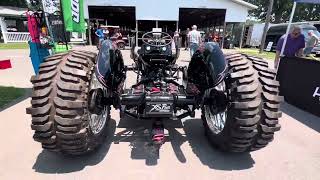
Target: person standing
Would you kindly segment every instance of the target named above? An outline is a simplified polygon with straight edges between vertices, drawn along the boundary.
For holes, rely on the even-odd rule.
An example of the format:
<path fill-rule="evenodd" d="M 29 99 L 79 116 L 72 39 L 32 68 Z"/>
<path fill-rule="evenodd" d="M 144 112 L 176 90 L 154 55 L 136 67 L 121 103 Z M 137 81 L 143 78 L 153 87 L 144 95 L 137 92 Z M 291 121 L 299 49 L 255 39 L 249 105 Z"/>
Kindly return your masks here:
<path fill-rule="evenodd" d="M 311 31 L 308 31 L 308 37 L 306 41 L 306 48 L 304 50 L 304 54 L 305 56 L 309 56 L 312 52 L 313 48 L 319 43 L 319 37 L 318 37 L 315 35 L 313 30 L 309 30 Z"/>
<path fill-rule="evenodd" d="M 174 39 L 174 43 L 177 45 L 179 45 L 179 40 L 180 36 L 178 31 L 175 31 L 173 39 Z"/>
<path fill-rule="evenodd" d="M 305 37 L 301 32 L 301 28 L 298 26 L 293 26 L 291 29 L 290 34 L 288 34 L 287 42 L 285 47 L 283 55 L 287 57 L 302 57 L 303 53 L 303 49 L 305 48 Z M 276 51 L 275 63 L 274 66 L 276 70 L 280 59 L 281 52 L 284 42 L 286 35 L 283 35 L 279 40 L 277 44 Z"/>
<path fill-rule="evenodd" d="M 199 47 L 201 42 L 201 35 L 199 31 L 197 30 L 197 26 L 195 25 L 192 26 L 192 31 L 190 31 L 188 36 L 189 38 L 189 43 L 190 51 L 191 59 L 193 55 Z"/>
<path fill-rule="evenodd" d="M 95 32 L 96 36 L 98 37 L 99 41 L 98 45 L 100 46 L 100 44 L 104 39 L 105 36 L 102 27 L 101 29 L 101 25 L 99 24 Z"/>
<path fill-rule="evenodd" d="M 185 50 L 188 50 L 189 46 L 189 34 L 190 30 L 188 27 L 186 31 L 185 42 Z"/>
<path fill-rule="evenodd" d="M 115 41 L 121 39 L 122 39 L 122 35 L 119 30 L 120 29 L 114 29 L 114 31 L 110 38 L 111 40 Z"/>

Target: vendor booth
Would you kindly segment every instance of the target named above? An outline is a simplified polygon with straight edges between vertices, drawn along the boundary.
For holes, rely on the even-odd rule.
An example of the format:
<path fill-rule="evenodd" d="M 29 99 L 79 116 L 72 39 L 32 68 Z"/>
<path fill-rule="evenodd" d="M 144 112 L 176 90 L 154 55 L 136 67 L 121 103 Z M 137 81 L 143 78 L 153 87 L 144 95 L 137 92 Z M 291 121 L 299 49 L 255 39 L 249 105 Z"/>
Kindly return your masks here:
<path fill-rule="evenodd" d="M 319 71 L 320 67 L 320 62 L 304 58 L 294 57 L 282 57 L 279 63 L 277 77 L 281 85 L 280 88 L 281 93 L 284 97 L 287 102 L 298 107 L 318 116 L 320 116 L 320 77 Z M 294 4 L 289 24 L 287 31 L 287 36 L 288 36 L 297 3 L 311 3 L 320 4 L 320 0 L 294 0 Z M 286 45 L 287 39 L 285 39 L 284 44 L 282 48 L 281 54 L 283 55 Z"/>
<path fill-rule="evenodd" d="M 281 60 L 278 73 L 278 79 L 281 85 L 280 88 L 281 96 L 282 94 L 287 102 L 298 107 L 318 116 L 320 116 L 320 76 L 319 72 L 320 66 L 320 62 L 318 61 L 295 57 L 283 57 Z"/>

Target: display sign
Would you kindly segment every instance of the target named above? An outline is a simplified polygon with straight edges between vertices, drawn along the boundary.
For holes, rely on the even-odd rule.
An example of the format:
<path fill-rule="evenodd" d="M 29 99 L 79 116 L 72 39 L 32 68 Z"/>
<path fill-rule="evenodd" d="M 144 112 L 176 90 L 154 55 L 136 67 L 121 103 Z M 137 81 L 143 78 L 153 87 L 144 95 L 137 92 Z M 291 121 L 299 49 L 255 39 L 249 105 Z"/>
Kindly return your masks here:
<path fill-rule="evenodd" d="M 59 0 L 42 0 L 42 1 L 44 12 L 51 14 L 55 13 L 55 12 L 59 11 L 59 9 L 60 5 Z"/>
<path fill-rule="evenodd" d="M 280 83 L 280 89 L 281 95 L 285 97 L 285 100 L 289 103 L 307 111 L 316 115 L 320 117 L 320 77 L 320 62 L 312 60 L 302 58 L 294 57 L 285 57 L 281 59 L 277 78 Z"/>
<path fill-rule="evenodd" d="M 51 14 L 49 15 L 48 16 L 48 21 L 51 28 L 53 41 L 58 43 L 61 42 L 69 42 L 70 40 L 70 35 L 69 33 L 65 33 L 64 24 L 63 26 L 62 16 L 58 15 L 55 15 Z"/>
<path fill-rule="evenodd" d="M 271 51 L 273 44 L 273 42 L 269 42 L 266 49 L 265 50 L 269 52 Z"/>

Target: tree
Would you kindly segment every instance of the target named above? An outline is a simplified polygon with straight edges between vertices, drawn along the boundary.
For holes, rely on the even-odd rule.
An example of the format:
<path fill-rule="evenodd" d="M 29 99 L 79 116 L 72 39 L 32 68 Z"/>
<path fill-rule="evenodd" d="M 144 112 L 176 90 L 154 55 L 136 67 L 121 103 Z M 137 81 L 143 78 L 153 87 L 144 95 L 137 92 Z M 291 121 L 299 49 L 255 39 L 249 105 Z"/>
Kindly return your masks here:
<path fill-rule="evenodd" d="M 0 2 L 0 6 L 10 6 L 17 7 L 26 8 L 27 6 L 27 1 L 25 0 L 1 0 Z"/>
<path fill-rule="evenodd" d="M 299 3 L 298 2 L 294 20 L 295 22 L 302 21 L 319 21 L 320 19 L 319 12 L 320 14 L 320 5 L 311 4 Z M 272 14 L 273 18 L 272 19 L 272 23 L 283 23 L 288 21 L 290 16 L 291 11 L 293 4 L 293 0 L 274 0 L 273 10 Z M 263 21 L 266 20 L 267 11 L 269 3 L 269 1 L 263 0 L 245 0 L 248 2 L 254 4 L 258 6 L 258 9 L 253 10 L 250 12 L 250 16 L 254 17 Z"/>
<path fill-rule="evenodd" d="M 265 25 L 262 38 L 260 48 L 259 53 L 262 53 L 264 48 L 264 44 L 266 40 L 266 37 L 269 25 L 271 19 L 271 15 L 273 8 L 274 0 L 268 0 L 270 1 L 269 4 L 267 13 L 266 18 Z"/>

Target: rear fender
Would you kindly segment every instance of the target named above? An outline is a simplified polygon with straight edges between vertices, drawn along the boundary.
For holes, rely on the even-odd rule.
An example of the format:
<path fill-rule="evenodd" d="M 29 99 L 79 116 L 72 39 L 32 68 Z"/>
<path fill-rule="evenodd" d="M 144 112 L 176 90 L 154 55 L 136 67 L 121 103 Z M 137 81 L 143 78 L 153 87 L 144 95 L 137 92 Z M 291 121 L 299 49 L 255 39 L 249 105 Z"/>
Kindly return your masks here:
<path fill-rule="evenodd" d="M 215 43 L 206 43 L 205 48 L 204 55 L 206 64 L 208 69 L 209 75 L 212 80 L 213 81 L 208 84 L 209 88 L 211 88 L 216 86 L 226 77 L 228 70 L 228 64 L 222 51 L 219 46 Z"/>
<path fill-rule="evenodd" d="M 219 46 L 215 43 L 206 43 L 204 47 L 204 51 L 199 50 L 194 54 L 188 67 L 187 75 L 188 83 L 191 83 L 197 86 L 197 87 L 202 93 L 207 89 L 212 88 L 216 86 L 226 77 L 228 69 L 227 62 Z"/>
<path fill-rule="evenodd" d="M 123 82 L 125 79 L 125 72 L 124 63 L 121 52 L 120 50 L 114 48 L 112 44 L 112 41 L 108 40 L 104 40 L 101 44 L 101 47 L 97 58 L 97 62 L 95 70 L 96 75 L 100 83 L 104 85 L 104 86 L 112 89 L 116 91 L 118 91 L 119 87 Z"/>

